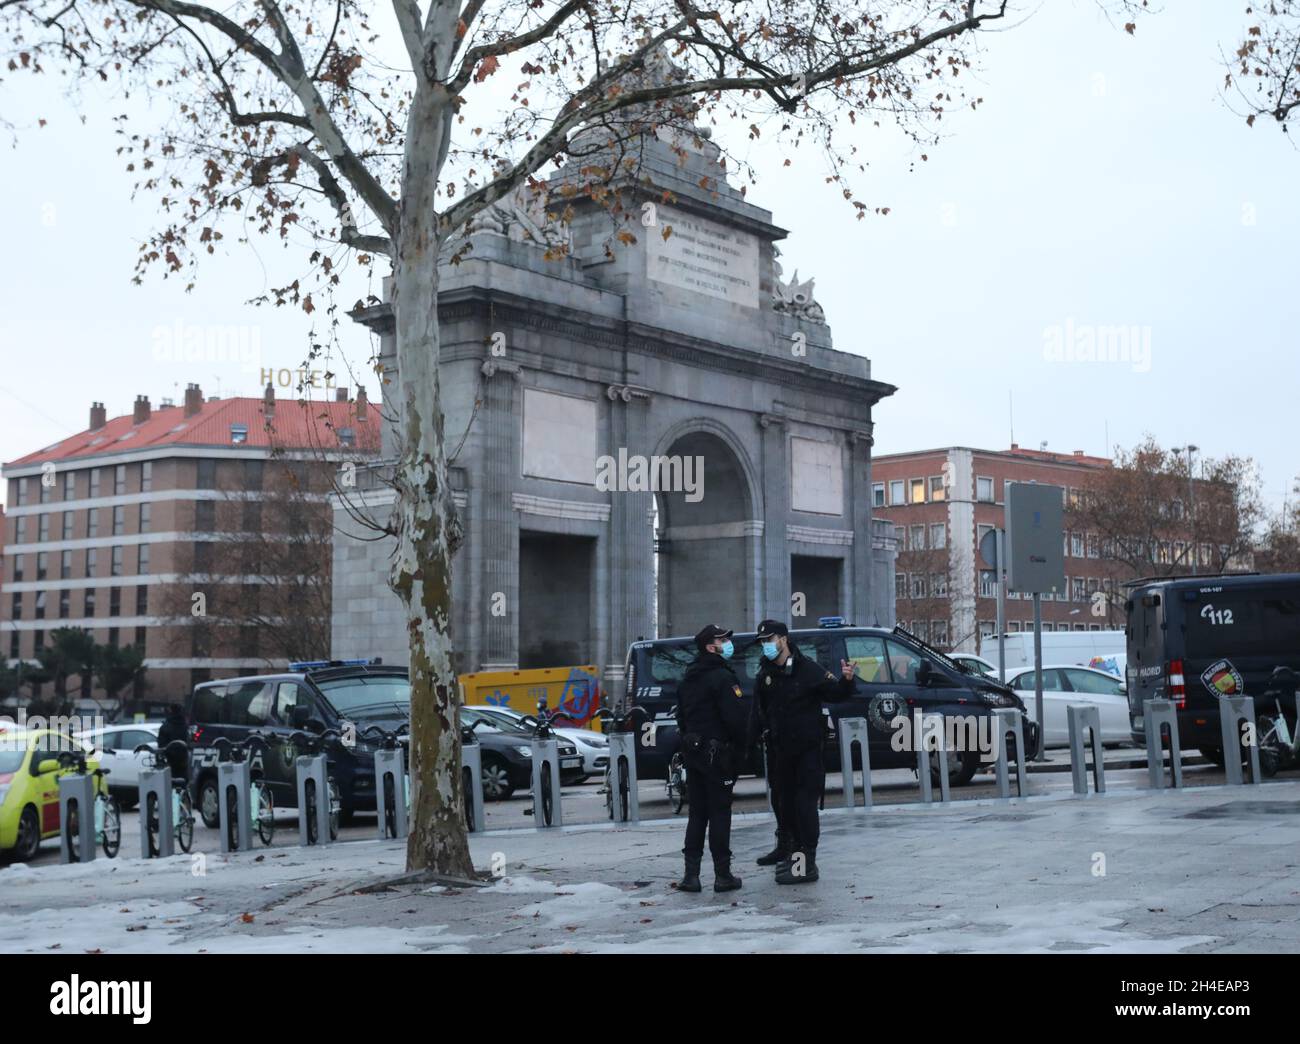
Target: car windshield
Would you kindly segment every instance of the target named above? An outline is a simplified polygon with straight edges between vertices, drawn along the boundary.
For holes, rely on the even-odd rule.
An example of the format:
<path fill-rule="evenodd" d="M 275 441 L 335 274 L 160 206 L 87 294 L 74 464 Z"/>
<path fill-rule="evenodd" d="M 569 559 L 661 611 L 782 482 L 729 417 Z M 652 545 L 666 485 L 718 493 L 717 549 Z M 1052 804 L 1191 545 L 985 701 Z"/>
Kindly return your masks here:
<path fill-rule="evenodd" d="M 0 774 L 9 774 L 18 771 L 26 754 L 26 749 L 14 749 L 10 746 L 0 746 Z M 4 740 L 0 740 L 1 745 Z"/>
<path fill-rule="evenodd" d="M 375 716 L 394 713 L 409 714 L 410 706 L 410 685 L 408 679 L 394 676 L 381 676 L 373 677 L 362 676 L 340 678 L 318 682 L 318 686 L 338 712 L 343 715 L 364 715 L 368 713 Z"/>

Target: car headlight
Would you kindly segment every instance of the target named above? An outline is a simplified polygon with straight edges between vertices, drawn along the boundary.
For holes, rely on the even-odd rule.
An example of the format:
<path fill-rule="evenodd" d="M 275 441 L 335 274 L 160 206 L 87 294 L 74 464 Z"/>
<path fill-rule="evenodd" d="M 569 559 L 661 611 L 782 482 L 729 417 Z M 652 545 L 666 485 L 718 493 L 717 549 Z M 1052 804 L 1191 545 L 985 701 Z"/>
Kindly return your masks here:
<path fill-rule="evenodd" d="M 513 748 L 516 752 L 525 757 L 532 757 L 532 750 L 531 746 L 525 745 L 515 745 Z"/>
<path fill-rule="evenodd" d="M 600 749 L 607 749 L 609 745 L 607 738 L 601 737 L 592 737 L 583 741 L 593 748 Z"/>
<path fill-rule="evenodd" d="M 1015 699 L 1008 694 L 990 691 L 986 691 L 980 694 L 984 701 L 991 706 L 1003 708 L 1013 707 L 1017 706 Z"/>

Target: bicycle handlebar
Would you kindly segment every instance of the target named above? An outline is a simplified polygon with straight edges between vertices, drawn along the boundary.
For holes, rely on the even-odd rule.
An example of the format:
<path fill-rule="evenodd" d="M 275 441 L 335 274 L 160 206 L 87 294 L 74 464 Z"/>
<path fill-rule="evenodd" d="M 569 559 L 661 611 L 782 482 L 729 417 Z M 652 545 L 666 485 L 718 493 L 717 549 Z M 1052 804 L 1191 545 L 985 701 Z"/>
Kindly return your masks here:
<path fill-rule="evenodd" d="M 169 763 L 167 755 L 172 752 L 179 753 L 183 750 L 187 755 L 190 749 L 189 745 L 183 740 L 178 739 L 170 741 L 165 747 L 160 748 L 150 744 L 139 744 L 132 753 L 144 753 L 152 755 L 152 764 L 156 767 L 162 767 Z"/>
<path fill-rule="evenodd" d="M 281 744 L 288 743 L 296 748 L 302 747 L 311 755 L 319 754 L 330 740 L 337 741 L 341 738 L 339 731 L 335 729 L 326 729 L 319 733 L 308 733 L 296 730 L 289 735 L 287 739 L 276 737 Z"/>
<path fill-rule="evenodd" d="M 636 714 L 640 713 L 644 717 L 650 717 L 645 708 L 638 705 L 633 707 L 623 715 L 604 707 L 597 709 L 594 715 L 604 720 L 610 720 L 614 731 L 620 732 L 629 731 L 628 725 Z"/>
<path fill-rule="evenodd" d="M 389 750 L 396 750 L 402 736 L 409 733 L 409 723 L 402 723 L 397 729 L 390 731 L 385 729 L 378 725 L 371 725 L 361 731 L 360 736 L 365 737 L 374 736 L 378 738 L 382 749 Z"/>
<path fill-rule="evenodd" d="M 212 746 L 218 753 L 218 760 L 231 760 L 237 762 L 243 762 L 252 750 L 260 747 L 264 753 L 268 745 L 267 738 L 259 733 L 251 733 L 242 741 L 232 741 L 227 737 L 222 736 L 213 741 Z"/>

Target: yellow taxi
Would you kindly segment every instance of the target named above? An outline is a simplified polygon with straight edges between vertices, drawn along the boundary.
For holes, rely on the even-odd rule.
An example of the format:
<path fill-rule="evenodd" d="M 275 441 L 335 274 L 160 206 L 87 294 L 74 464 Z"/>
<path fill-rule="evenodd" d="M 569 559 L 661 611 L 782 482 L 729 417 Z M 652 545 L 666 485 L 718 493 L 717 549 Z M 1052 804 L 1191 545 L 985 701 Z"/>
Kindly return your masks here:
<path fill-rule="evenodd" d="M 76 770 L 60 766 L 57 759 L 61 751 L 85 751 L 85 745 L 63 733 L 47 729 L 33 730 L 0 731 L 0 857 L 25 862 L 36 856 L 42 840 L 58 836 L 60 828 L 59 777 Z M 93 771 L 99 766 L 95 760 L 87 760 L 88 771 Z M 105 788 L 103 777 L 97 777 L 99 788 Z"/>

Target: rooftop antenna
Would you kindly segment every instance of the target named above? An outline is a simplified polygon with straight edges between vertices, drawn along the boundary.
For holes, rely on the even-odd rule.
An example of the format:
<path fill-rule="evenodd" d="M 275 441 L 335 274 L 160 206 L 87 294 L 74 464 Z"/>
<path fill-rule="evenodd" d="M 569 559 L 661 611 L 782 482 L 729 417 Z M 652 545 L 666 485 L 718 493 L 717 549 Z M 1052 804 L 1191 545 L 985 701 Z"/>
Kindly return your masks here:
<path fill-rule="evenodd" d="M 1014 425 L 1013 392 L 1009 389 L 1008 393 L 1009 413 L 1010 442 L 1013 446 L 1015 444 Z"/>

